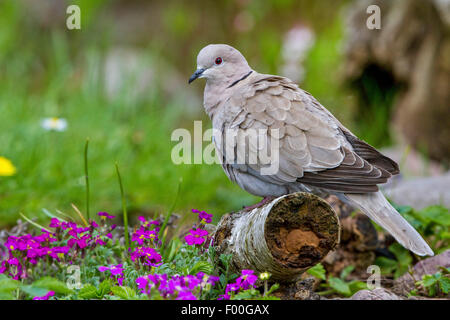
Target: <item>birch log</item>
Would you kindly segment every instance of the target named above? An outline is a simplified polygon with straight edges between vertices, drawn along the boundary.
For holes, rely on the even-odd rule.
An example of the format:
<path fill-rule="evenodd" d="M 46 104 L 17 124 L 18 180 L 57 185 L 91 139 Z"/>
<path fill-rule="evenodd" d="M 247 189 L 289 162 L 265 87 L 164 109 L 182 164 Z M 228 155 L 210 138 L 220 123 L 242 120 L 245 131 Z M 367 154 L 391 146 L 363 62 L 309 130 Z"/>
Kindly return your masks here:
<path fill-rule="evenodd" d="M 243 210 L 239 212 L 224 215 L 219 223 L 214 236 L 214 244 L 218 254 L 232 254 L 231 268 L 236 271 L 244 269 L 250 269 L 260 272 L 268 272 L 272 274 L 272 280 L 283 282 L 295 281 L 303 272 L 321 261 L 329 251 L 334 249 L 339 241 L 340 227 L 337 215 L 328 203 L 316 196 L 308 193 L 300 192 L 280 197 L 261 207 L 248 211 Z"/>

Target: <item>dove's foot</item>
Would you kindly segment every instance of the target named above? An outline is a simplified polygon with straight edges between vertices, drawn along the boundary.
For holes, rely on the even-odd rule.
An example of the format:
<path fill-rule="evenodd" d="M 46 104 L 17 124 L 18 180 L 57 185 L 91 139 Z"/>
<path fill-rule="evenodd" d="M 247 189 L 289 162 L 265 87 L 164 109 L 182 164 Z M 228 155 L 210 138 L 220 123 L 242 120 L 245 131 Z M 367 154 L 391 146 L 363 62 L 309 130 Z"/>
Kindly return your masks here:
<path fill-rule="evenodd" d="M 246 211 L 249 211 L 262 206 L 270 202 L 275 199 L 275 197 L 269 196 L 268 197 L 264 197 L 260 202 L 251 206 L 245 206 L 242 208 Z"/>

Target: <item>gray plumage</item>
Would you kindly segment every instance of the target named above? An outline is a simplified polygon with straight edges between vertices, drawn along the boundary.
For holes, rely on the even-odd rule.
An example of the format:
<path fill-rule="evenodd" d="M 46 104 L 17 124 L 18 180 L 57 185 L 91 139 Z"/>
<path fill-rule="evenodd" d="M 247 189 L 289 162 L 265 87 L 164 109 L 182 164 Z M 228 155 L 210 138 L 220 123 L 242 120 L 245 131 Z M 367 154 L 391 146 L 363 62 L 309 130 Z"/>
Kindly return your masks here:
<path fill-rule="evenodd" d="M 223 163 L 222 166 L 228 178 L 250 193 L 261 197 L 278 196 L 297 191 L 335 193 L 353 204 L 378 224 L 392 234 L 400 244 L 419 255 L 433 255 L 432 250 L 417 232 L 387 201 L 379 190 L 377 185 L 385 182 L 393 175 L 399 173 L 398 165 L 392 160 L 384 156 L 371 146 L 356 137 L 313 97 L 290 80 L 284 77 L 262 74 L 252 70 L 241 53 L 228 45 L 209 45 L 201 50 L 197 59 L 197 70 L 189 82 L 199 78 L 207 78 L 204 94 L 204 108 L 212 121 L 213 127 L 225 135 L 220 139 L 215 139 L 216 150 Z M 261 156 L 265 151 L 270 150 L 271 139 L 275 138 L 279 149 L 279 170 L 272 175 L 264 175 L 260 172 L 267 164 Z M 250 142 L 243 155 L 238 145 L 244 144 L 245 132 L 254 129 L 267 130 L 266 144 L 261 145 Z M 225 143 L 244 159 L 257 159 L 252 162 L 237 163 L 235 159 L 228 159 L 225 150 Z M 243 135 L 232 141 L 225 139 L 226 129 L 238 129 Z M 271 133 L 270 129 L 279 129 L 276 137 Z"/>

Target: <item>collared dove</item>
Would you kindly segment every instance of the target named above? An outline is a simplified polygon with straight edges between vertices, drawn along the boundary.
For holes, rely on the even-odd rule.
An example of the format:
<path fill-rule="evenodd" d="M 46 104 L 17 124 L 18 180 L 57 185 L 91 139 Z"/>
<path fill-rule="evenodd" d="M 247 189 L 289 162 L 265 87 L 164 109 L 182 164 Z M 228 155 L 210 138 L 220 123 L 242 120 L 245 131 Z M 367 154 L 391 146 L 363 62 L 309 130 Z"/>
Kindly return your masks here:
<path fill-rule="evenodd" d="M 197 59 L 197 69 L 190 79 L 189 83 L 198 78 L 207 78 L 204 93 L 204 107 L 212 122 L 214 131 L 221 133 L 214 140 L 217 153 L 222 162 L 222 166 L 229 179 L 251 194 L 264 197 L 263 203 L 269 199 L 297 191 L 303 191 L 319 193 L 333 193 L 356 207 L 394 236 L 397 241 L 406 248 L 419 255 L 433 255 L 433 251 L 414 228 L 392 207 L 379 190 L 377 184 L 385 183 L 391 175 L 400 173 L 398 166 L 394 161 L 383 155 L 370 145 L 359 139 L 346 128 L 309 93 L 301 89 L 289 79 L 280 76 L 261 74 L 251 69 L 243 55 L 237 50 L 230 46 L 222 44 L 212 44 L 203 48 L 199 53 Z M 251 130 L 265 133 L 264 143 L 250 143 L 244 151 L 238 146 L 248 142 L 237 135 L 236 139 L 231 140 L 225 137 L 226 130 L 237 130 L 246 133 Z M 268 166 L 261 155 L 272 145 L 277 145 L 278 158 L 276 171 L 269 174 L 263 174 L 263 169 Z M 228 147 L 238 153 L 237 157 L 229 155 Z M 235 159 L 244 159 L 241 163 Z M 276 134 L 271 133 L 275 128 Z"/>

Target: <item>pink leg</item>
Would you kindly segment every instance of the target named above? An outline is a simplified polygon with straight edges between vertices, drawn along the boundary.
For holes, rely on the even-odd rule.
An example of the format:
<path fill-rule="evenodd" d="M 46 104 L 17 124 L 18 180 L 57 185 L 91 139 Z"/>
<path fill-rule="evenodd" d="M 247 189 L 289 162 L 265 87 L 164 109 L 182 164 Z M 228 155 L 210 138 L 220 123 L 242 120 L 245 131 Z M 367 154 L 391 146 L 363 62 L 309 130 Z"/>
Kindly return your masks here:
<path fill-rule="evenodd" d="M 268 197 L 265 197 L 258 203 L 254 205 L 250 206 L 244 206 L 244 210 L 248 211 L 252 210 L 256 208 L 258 208 L 270 202 L 276 198 L 271 196 L 266 196 Z"/>

